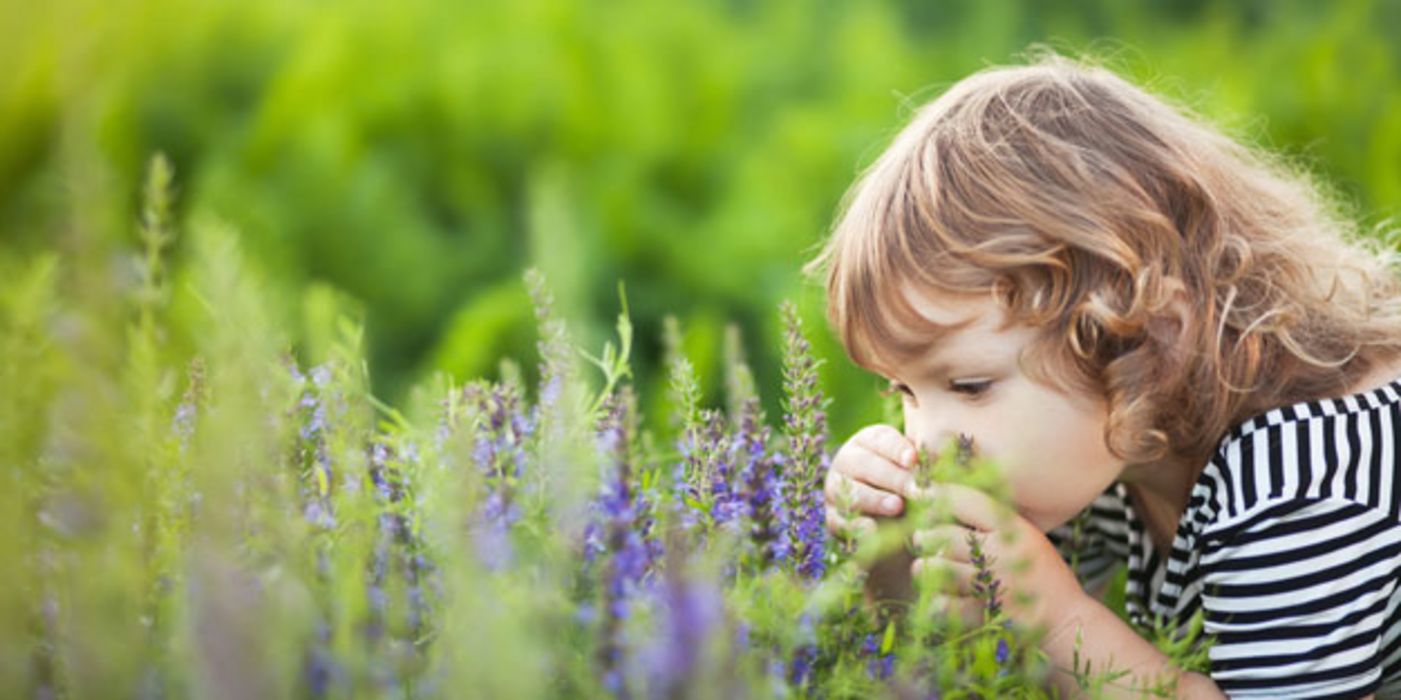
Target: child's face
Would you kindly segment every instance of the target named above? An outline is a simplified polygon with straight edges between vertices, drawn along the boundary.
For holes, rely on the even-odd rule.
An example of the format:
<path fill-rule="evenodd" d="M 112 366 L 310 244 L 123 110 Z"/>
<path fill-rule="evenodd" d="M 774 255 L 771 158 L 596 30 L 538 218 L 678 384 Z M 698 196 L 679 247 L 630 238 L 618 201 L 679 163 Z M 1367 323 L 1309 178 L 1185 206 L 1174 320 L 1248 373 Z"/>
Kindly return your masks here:
<path fill-rule="evenodd" d="M 1118 478 L 1126 465 L 1111 454 L 1104 439 L 1108 405 L 1103 397 L 1068 393 L 1037 382 L 1023 372 L 1019 361 L 1036 330 L 1020 323 L 1000 330 L 1006 313 L 991 300 L 907 292 L 916 309 L 931 322 L 946 326 L 971 318 L 972 323 L 932 345 L 923 356 L 898 367 L 892 380 L 903 394 L 905 433 L 914 443 L 932 450 L 941 449 L 961 433 L 973 437 L 976 453 L 994 460 L 1004 469 L 1019 514 L 1044 531 L 1067 522 Z"/>

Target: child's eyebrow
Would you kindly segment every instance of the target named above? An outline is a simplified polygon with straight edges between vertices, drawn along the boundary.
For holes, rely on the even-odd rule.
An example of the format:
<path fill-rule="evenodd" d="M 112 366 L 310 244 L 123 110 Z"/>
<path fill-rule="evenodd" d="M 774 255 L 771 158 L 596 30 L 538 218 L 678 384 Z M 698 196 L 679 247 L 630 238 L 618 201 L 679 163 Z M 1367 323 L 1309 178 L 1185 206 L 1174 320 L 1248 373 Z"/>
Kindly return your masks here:
<path fill-rule="evenodd" d="M 905 368 L 905 374 L 922 377 L 946 373 L 958 362 L 948 356 L 956 352 L 968 352 L 953 341 L 964 339 L 968 335 L 964 332 L 968 323 L 955 327 L 946 328 L 936 338 L 937 345 L 919 354 L 899 358 L 895 365 Z M 880 374 L 890 376 L 889 370 L 882 370 Z"/>

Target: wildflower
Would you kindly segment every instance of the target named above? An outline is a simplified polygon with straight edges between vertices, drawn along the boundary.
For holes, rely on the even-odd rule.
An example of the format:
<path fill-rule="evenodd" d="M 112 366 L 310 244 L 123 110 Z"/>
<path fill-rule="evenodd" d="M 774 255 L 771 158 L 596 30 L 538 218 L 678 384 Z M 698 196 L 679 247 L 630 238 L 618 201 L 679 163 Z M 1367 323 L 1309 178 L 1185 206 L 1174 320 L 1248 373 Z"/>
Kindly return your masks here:
<path fill-rule="evenodd" d="M 734 462 L 741 465 L 740 472 L 741 492 L 735 500 L 743 504 L 749 517 L 751 539 L 759 553 L 761 566 L 766 567 L 772 563 L 786 561 L 790 551 L 787 510 L 784 501 L 784 484 L 777 470 L 776 458 L 768 453 L 769 429 L 763 425 L 757 399 L 750 399 L 742 409 L 739 430 L 733 445 Z"/>
<path fill-rule="evenodd" d="M 597 656 L 606 686 L 617 695 L 624 695 L 622 668 L 622 622 L 629 614 L 629 595 L 651 572 L 651 564 L 660 554 L 660 543 L 649 540 L 654 522 L 650 515 L 649 504 L 635 488 L 627 429 L 631 398 L 625 389 L 610 398 L 597 435 L 597 443 L 605 473 L 601 492 L 595 506 L 596 514 L 603 522 L 591 523 L 586 533 L 586 560 L 591 561 L 598 554 L 609 554 L 603 573 L 602 630 Z"/>
<path fill-rule="evenodd" d="M 867 659 L 867 676 L 879 680 L 885 680 L 893 674 L 894 666 L 894 656 L 892 652 L 881 653 L 881 640 L 876 634 L 866 634 L 860 650 L 860 655 Z"/>
<path fill-rule="evenodd" d="M 720 591 L 714 584 L 689 575 L 684 568 L 685 560 L 676 550 L 678 536 L 673 538 L 661 592 L 662 623 L 660 636 L 646 655 L 653 697 L 681 697 L 693 683 L 707 645 L 723 613 L 723 603 Z"/>
<path fill-rule="evenodd" d="M 541 360 L 538 399 L 542 412 L 548 415 L 554 415 L 557 404 L 572 374 L 574 352 L 564 322 L 553 315 L 553 298 L 545 282 L 544 275 L 532 268 L 525 275 L 539 327 L 540 340 L 537 345 Z"/>
<path fill-rule="evenodd" d="M 812 677 L 818 654 L 814 621 L 810 613 L 805 613 L 800 616 L 798 623 L 798 629 L 799 637 L 803 640 L 794 651 L 792 662 L 788 669 L 787 678 L 790 685 L 800 689 L 807 685 Z"/>
<path fill-rule="evenodd" d="M 330 650 L 331 627 L 322 619 L 316 623 L 314 637 L 303 658 L 302 674 L 311 697 L 327 697 L 332 685 L 342 679 L 343 672 Z"/>
<path fill-rule="evenodd" d="M 195 421 L 200 407 L 204 402 L 205 366 L 201 357 L 195 357 L 190 364 L 188 372 L 188 385 L 172 419 L 171 430 L 178 438 L 181 452 L 187 451 L 195 429 Z"/>
<path fill-rule="evenodd" d="M 788 679 L 791 685 L 802 689 L 811 680 L 817 655 L 817 648 L 815 644 L 806 644 L 799 647 L 795 652 L 793 662 L 789 672 Z"/>
<path fill-rule="evenodd" d="M 826 528 L 821 483 L 828 466 L 829 457 L 825 451 L 827 433 L 823 394 L 817 385 L 817 362 L 812 358 L 810 344 L 802 334 L 801 321 L 793 303 L 784 303 L 782 313 L 785 327 L 784 384 L 786 398 L 785 431 L 788 447 L 785 469 L 791 487 L 789 494 L 793 533 L 799 573 L 810 579 L 820 578 L 825 571 Z"/>
<path fill-rule="evenodd" d="M 684 429 L 678 443 L 681 459 L 673 470 L 673 488 L 675 499 L 684 505 L 682 520 L 689 528 L 699 523 L 722 525 L 738 521 L 744 512 L 743 491 L 732 479 L 733 440 L 726 434 L 724 417 L 716 410 L 700 410 L 694 424 Z"/>
<path fill-rule="evenodd" d="M 330 372 L 323 364 L 310 371 L 310 387 L 307 378 L 293 363 L 290 369 L 294 380 L 302 390 L 298 400 L 296 416 L 299 422 L 298 437 L 295 458 L 301 472 L 302 513 L 305 520 L 321 529 L 332 529 L 337 525 L 330 499 L 330 489 L 333 478 L 325 434 L 328 426 L 324 392 L 330 384 Z"/>
<path fill-rule="evenodd" d="M 488 386 L 475 382 L 463 388 L 463 403 L 474 411 L 472 459 L 484 480 L 485 493 L 480 509 L 474 516 L 472 535 L 478 557 L 489 571 L 497 571 L 509 566 L 514 557 L 509 533 L 522 516 L 515 491 L 530 458 L 528 448 L 535 426 L 534 416 L 524 410 L 517 386 L 510 383 Z"/>
<path fill-rule="evenodd" d="M 976 572 L 972 586 L 975 598 L 983 601 L 985 620 L 995 620 L 1001 612 L 1001 584 L 991 569 L 991 561 L 983 550 L 981 537 L 975 532 L 969 531 L 967 541 L 970 548 L 970 558 Z"/>

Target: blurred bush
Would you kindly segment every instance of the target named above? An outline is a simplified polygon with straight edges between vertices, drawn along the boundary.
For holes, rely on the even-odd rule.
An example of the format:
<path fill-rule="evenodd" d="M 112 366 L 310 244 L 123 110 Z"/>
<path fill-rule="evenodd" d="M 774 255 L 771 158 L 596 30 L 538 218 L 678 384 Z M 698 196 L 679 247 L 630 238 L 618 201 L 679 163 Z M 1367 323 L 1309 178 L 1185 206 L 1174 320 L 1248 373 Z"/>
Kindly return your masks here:
<path fill-rule="evenodd" d="M 586 346 L 596 347 L 618 306 L 616 283 L 623 280 L 638 332 L 637 362 L 642 390 L 660 395 L 661 320 L 670 311 L 684 320 L 686 348 L 703 377 L 717 378 L 725 325 L 736 322 L 761 385 L 776 384 L 779 330 L 771 312 L 779 298 L 796 298 L 811 327 L 821 328 L 822 293 L 798 274 L 830 226 L 843 192 L 918 103 L 982 65 L 1006 62 L 1035 41 L 1109 57 L 1117 68 L 1243 134 L 1308 159 L 1371 217 L 1395 214 L 1401 194 L 1401 52 L 1391 35 L 1401 23 L 1401 3 L 1366 0 L 1329 2 L 1040 2 L 1033 0 L 838 3 L 820 0 L 765 2 L 505 2 L 291 3 L 272 0 L 30 3 L 3 0 L 0 23 L 0 270 L 47 248 L 90 261 L 119 279 L 131 274 L 121 251 L 135 248 L 136 182 L 151 152 L 169 153 L 180 179 L 176 217 L 221 220 L 237 231 L 301 354 L 316 355 L 320 322 L 346 310 L 363 315 L 376 392 L 392 400 L 427 371 L 445 368 L 461 379 L 495 374 L 499 356 L 530 357 L 534 340 L 519 271 L 532 264 L 546 272 Z M 880 416 L 872 378 L 849 366 L 829 335 L 817 333 L 837 436 Z M 715 379 L 704 387 L 707 404 L 720 401 Z"/>

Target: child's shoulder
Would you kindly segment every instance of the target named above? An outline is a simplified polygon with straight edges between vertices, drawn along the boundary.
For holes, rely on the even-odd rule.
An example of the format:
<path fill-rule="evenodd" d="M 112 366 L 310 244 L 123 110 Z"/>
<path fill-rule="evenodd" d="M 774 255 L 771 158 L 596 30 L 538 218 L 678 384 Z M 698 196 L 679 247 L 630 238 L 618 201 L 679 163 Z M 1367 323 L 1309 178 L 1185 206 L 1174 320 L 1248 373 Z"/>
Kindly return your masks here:
<path fill-rule="evenodd" d="M 1272 409 L 1240 422 L 1225 435 L 1194 488 L 1189 508 L 1201 509 L 1197 522 L 1219 536 L 1251 527 L 1264 520 L 1278 520 L 1292 513 L 1330 502 L 1334 511 L 1375 510 L 1395 521 L 1401 520 L 1401 456 L 1397 441 L 1401 438 L 1401 377 L 1394 376 L 1383 384 L 1335 397 L 1305 401 Z"/>

